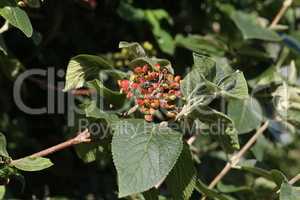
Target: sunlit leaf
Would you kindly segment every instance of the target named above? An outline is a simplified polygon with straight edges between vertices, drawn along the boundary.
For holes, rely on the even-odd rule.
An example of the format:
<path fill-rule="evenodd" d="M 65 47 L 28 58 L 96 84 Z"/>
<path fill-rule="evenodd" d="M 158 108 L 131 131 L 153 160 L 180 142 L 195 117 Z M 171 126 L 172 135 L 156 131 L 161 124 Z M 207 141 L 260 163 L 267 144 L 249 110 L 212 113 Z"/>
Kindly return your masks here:
<path fill-rule="evenodd" d="M 263 114 L 262 109 L 258 101 L 254 98 L 247 98 L 249 99 L 241 100 L 233 100 L 229 101 L 228 106 L 227 108 L 229 117 L 234 121 L 235 126 L 239 133 L 240 134 L 247 133 L 259 127 L 263 119 Z"/>
<path fill-rule="evenodd" d="M 281 39 L 278 34 L 271 30 L 263 27 L 257 24 L 255 21 L 257 18 L 251 15 L 240 11 L 236 11 L 231 14 L 231 17 L 237 26 L 241 31 L 243 35 L 244 39 L 258 39 L 270 41 L 280 41 Z"/>
<path fill-rule="evenodd" d="M 3 1 L 5 2 L 0 3 L 0 15 L 4 18 L 12 25 L 16 27 L 22 31 L 27 37 L 31 37 L 33 30 L 30 20 L 25 11 L 24 11 L 15 4 L 15 1 L 10 1 L 7 4 L 5 3 L 9 1 Z"/>
<path fill-rule="evenodd" d="M 197 35 L 187 35 L 189 36 L 185 37 L 182 35 L 178 34 L 175 39 L 177 47 L 178 46 L 183 47 L 197 53 L 206 53 L 211 55 L 215 55 L 222 56 L 227 51 L 228 47 L 224 43 L 217 39 L 213 37 L 207 36 L 208 37 Z"/>
<path fill-rule="evenodd" d="M 50 167 L 54 164 L 50 161 L 51 160 L 46 158 L 40 157 L 26 157 L 17 160 L 13 162 L 12 161 L 12 165 L 18 169 L 22 170 L 23 171 L 39 171 Z"/>
<path fill-rule="evenodd" d="M 7 144 L 5 136 L 1 133 L 0 134 L 0 156 L 7 157 L 9 157 L 9 155 L 6 148 Z"/>
<path fill-rule="evenodd" d="M 1 185 L 0 188 L 0 198 L 1 200 L 4 199 L 5 194 L 6 190 L 5 186 Z"/>
<path fill-rule="evenodd" d="M 69 63 L 68 66 L 66 74 L 66 82 L 64 90 L 65 91 L 78 88 L 83 87 L 86 81 L 90 81 L 96 78 L 99 78 L 99 72 L 102 70 L 113 70 L 113 68 L 109 62 L 98 56 L 90 55 L 86 55 L 82 54 L 72 58 Z"/>

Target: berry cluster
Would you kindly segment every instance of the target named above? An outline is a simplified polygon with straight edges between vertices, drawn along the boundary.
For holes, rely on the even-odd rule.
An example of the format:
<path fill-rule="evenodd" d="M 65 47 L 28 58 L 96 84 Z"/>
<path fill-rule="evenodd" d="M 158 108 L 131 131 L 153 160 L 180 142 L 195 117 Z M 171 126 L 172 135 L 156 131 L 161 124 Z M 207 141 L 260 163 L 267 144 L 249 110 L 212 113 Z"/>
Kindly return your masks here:
<path fill-rule="evenodd" d="M 130 76 L 130 80 L 119 80 L 118 83 L 119 84 L 121 93 L 126 94 L 129 99 L 134 99 L 141 113 L 143 113 L 146 121 L 153 121 L 154 116 L 159 117 L 165 117 L 169 119 L 174 119 L 179 111 L 176 105 L 176 100 L 181 96 L 180 89 L 180 83 L 181 79 L 180 76 L 175 76 L 167 69 L 156 64 L 154 69 L 147 65 L 141 66 L 135 68 L 133 74 Z"/>

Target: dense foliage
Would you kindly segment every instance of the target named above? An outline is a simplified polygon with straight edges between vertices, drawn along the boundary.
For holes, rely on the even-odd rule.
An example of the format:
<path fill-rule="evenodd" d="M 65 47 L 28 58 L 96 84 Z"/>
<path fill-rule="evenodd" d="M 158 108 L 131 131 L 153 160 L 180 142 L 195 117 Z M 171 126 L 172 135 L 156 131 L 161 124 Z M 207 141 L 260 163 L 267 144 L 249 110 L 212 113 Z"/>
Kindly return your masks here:
<path fill-rule="evenodd" d="M 299 127 L 300 123 L 300 87 L 299 83 L 300 45 L 299 21 L 300 17 L 300 1 L 254 0 L 204 0 L 153 1 L 113 0 L 106 1 L 94 0 L 0 0 L 0 33 L 0 199 L 49 199 L 53 200 L 72 199 L 176 199 L 259 200 L 271 199 L 290 200 L 300 199 L 300 149 Z"/>

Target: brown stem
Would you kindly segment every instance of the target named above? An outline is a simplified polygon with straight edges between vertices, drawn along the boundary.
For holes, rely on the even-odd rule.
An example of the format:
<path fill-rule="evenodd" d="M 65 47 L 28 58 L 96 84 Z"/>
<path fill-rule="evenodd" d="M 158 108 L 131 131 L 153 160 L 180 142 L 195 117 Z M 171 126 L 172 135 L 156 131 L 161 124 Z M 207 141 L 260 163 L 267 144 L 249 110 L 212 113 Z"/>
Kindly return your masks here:
<path fill-rule="evenodd" d="M 213 180 L 209 185 L 208 187 L 209 189 L 213 189 L 222 178 L 234 167 L 238 164 L 241 158 L 250 148 L 256 141 L 258 138 L 266 129 L 268 127 L 269 121 L 266 121 L 256 132 L 248 141 L 238 153 L 231 158 L 229 162 L 227 162 L 227 163 L 223 169 Z M 207 196 L 203 196 L 201 200 L 205 200 Z"/>
<path fill-rule="evenodd" d="M 187 144 L 189 145 L 192 145 L 195 141 L 197 139 L 195 135 L 191 137 L 187 140 Z"/>
<path fill-rule="evenodd" d="M 282 7 L 281 8 L 278 12 L 276 16 L 274 18 L 271 23 L 270 28 L 274 28 L 278 23 L 283 16 L 287 10 L 291 5 L 293 1 L 294 0 L 285 0 L 283 3 Z"/>
<path fill-rule="evenodd" d="M 41 157 L 46 156 L 55 152 L 62 150 L 71 146 L 73 146 L 82 143 L 87 143 L 91 142 L 90 133 L 88 130 L 88 128 L 73 138 L 70 139 L 66 141 L 51 147 L 36 153 L 35 153 L 29 156 L 32 157 Z M 12 163 L 18 161 L 19 159 L 17 160 L 13 160 Z"/>
<path fill-rule="evenodd" d="M 297 174 L 296 176 L 291 179 L 290 179 L 288 183 L 292 185 L 298 181 L 300 180 L 300 174 Z"/>

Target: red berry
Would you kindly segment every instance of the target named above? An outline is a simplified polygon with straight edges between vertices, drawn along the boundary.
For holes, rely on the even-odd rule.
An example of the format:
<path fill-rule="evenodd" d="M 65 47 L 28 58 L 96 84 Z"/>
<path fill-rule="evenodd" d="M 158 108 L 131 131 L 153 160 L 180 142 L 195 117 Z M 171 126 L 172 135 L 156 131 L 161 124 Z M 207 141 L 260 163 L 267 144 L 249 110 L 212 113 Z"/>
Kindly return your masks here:
<path fill-rule="evenodd" d="M 134 72 L 138 74 L 143 72 L 143 71 L 142 67 L 136 67 L 134 70 Z"/>
<path fill-rule="evenodd" d="M 167 93 L 171 94 L 175 94 L 175 90 L 169 90 L 169 92 Z"/>
<path fill-rule="evenodd" d="M 144 65 L 142 69 L 144 74 L 145 73 L 148 71 L 148 66 L 146 65 Z"/>
<path fill-rule="evenodd" d="M 155 90 L 154 89 L 153 87 L 149 87 L 148 90 L 149 93 L 151 93 Z"/>
<path fill-rule="evenodd" d="M 132 83 L 131 86 L 131 88 L 136 89 L 140 86 L 139 85 L 138 83 Z"/>
<path fill-rule="evenodd" d="M 133 94 L 132 92 L 128 92 L 126 97 L 129 98 L 130 98 L 134 95 Z"/>
<path fill-rule="evenodd" d="M 137 98 L 136 103 L 141 106 L 144 105 L 144 100 L 142 99 L 138 99 Z"/>
<path fill-rule="evenodd" d="M 156 63 L 158 64 L 155 64 L 156 69 L 159 70 L 160 70 L 160 64 Z"/>
<path fill-rule="evenodd" d="M 181 78 L 178 74 L 174 79 L 175 82 L 179 83 L 181 79 Z"/>
<path fill-rule="evenodd" d="M 129 87 L 129 80 L 121 80 L 120 84 L 122 84 L 120 86 L 124 89 L 128 89 Z"/>
<path fill-rule="evenodd" d="M 159 85 L 159 83 L 154 83 L 152 84 L 153 88 L 155 88 L 156 89 Z"/>
<path fill-rule="evenodd" d="M 176 82 L 172 82 L 170 85 L 171 88 L 179 88 L 179 83 Z"/>
<path fill-rule="evenodd" d="M 147 81 L 142 77 L 139 78 L 139 83 L 142 84 Z"/>

